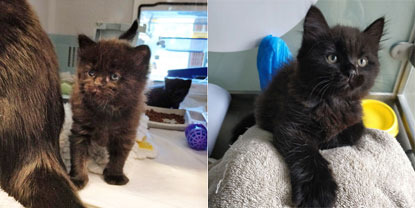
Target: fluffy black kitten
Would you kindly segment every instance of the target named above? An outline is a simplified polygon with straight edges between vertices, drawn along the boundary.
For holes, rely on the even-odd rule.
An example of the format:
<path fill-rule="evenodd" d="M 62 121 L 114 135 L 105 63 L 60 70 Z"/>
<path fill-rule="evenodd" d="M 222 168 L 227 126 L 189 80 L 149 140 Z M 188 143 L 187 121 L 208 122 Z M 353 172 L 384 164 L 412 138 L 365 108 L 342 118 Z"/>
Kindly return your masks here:
<path fill-rule="evenodd" d="M 127 32 L 122 35 L 117 39 L 102 40 L 95 42 L 83 34 L 78 36 L 79 45 L 77 75 L 70 100 L 73 117 L 73 122 L 71 130 L 70 141 L 71 165 L 70 175 L 72 181 L 78 189 L 82 189 L 88 182 L 87 161 L 90 156 L 87 151 L 94 143 L 107 149 L 110 156 L 103 173 L 104 179 L 108 184 L 123 185 L 129 181 L 123 170 L 127 158 L 135 143 L 136 131 L 139 124 L 139 119 L 144 110 L 144 91 L 147 79 L 149 61 L 151 54 L 150 49 L 145 44 L 132 48 L 127 41 L 133 39 L 136 34 L 138 26 L 136 20 Z"/>
<path fill-rule="evenodd" d="M 365 129 L 362 122 L 361 98 L 368 94 L 369 90 L 373 85 L 379 70 L 378 54 L 379 42 L 382 36 L 384 24 L 384 18 L 380 18 L 375 21 L 362 32 L 357 29 L 338 25 L 330 28 L 320 10 L 312 5 L 305 18 L 303 40 L 296 61 L 289 64 L 276 75 L 268 87 L 256 100 L 255 119 L 258 126 L 273 133 L 273 142 L 276 148 L 284 158 L 290 172 L 292 191 L 292 202 L 299 207 L 328 207 L 333 206 L 336 198 L 337 185 L 330 171 L 328 161 L 321 156 L 318 149 L 323 149 L 355 144 L 360 138 Z M 239 133 L 243 132 L 242 127 L 254 124 L 253 119 L 245 118 L 234 132 Z"/>
<path fill-rule="evenodd" d="M 165 86 L 157 87 L 153 88 L 152 90 L 147 93 L 147 105 L 159 107 L 170 108 L 178 109 L 180 104 L 184 99 L 188 93 L 192 82 L 192 80 L 176 79 L 165 78 Z"/>

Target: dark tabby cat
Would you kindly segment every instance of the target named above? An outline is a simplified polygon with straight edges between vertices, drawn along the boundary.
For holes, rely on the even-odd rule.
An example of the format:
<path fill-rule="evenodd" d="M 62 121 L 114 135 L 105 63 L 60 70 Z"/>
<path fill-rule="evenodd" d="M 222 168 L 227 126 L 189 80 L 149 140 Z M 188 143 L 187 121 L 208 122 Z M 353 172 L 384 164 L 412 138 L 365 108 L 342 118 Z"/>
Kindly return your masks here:
<path fill-rule="evenodd" d="M 165 86 L 157 87 L 153 88 L 147 94 L 147 104 L 150 106 L 178 109 L 180 104 L 184 99 L 188 93 L 192 82 L 191 78 L 190 80 L 179 79 L 165 78 Z"/>
<path fill-rule="evenodd" d="M 135 143 L 136 131 L 139 124 L 139 118 L 144 111 L 145 99 L 143 92 L 147 79 L 150 51 L 146 45 L 131 47 L 126 40 L 131 40 L 135 35 L 138 26 L 136 21 L 129 30 L 118 39 L 104 40 L 95 42 L 84 35 L 79 35 L 79 60 L 77 72 L 77 79 L 73 88 L 73 93 L 70 101 L 72 106 L 73 122 L 70 139 L 71 159 L 71 169 L 70 173 L 71 179 L 78 188 L 82 189 L 88 181 L 86 162 L 88 155 L 88 148 L 92 142 L 107 148 L 109 155 L 109 162 L 103 172 L 104 179 L 108 184 L 125 185 L 129 180 L 123 173 L 124 164 L 129 153 Z"/>
<path fill-rule="evenodd" d="M 384 18 L 377 19 L 361 33 L 358 29 L 338 25 L 331 28 L 327 24 L 323 15 L 316 7 L 312 6 L 305 17 L 303 40 L 296 61 L 288 65 L 277 74 L 268 87 L 257 99 L 255 113 L 256 122 L 260 127 L 273 133 L 275 147 L 284 158 L 290 172 L 292 191 L 292 202 L 299 207 L 326 207 L 333 206 L 336 198 L 337 185 L 330 171 L 328 161 L 321 156 L 318 149 L 323 149 L 355 144 L 360 138 L 365 129 L 362 123 L 362 112 L 360 99 L 364 97 L 372 86 L 379 71 L 378 52 L 384 25 Z M 245 118 L 244 125 L 254 124 L 255 122 L 250 122 Z"/>
<path fill-rule="evenodd" d="M 59 152 L 59 135 L 63 124 L 64 116 L 59 80 L 57 59 L 52 45 L 46 34 L 41 27 L 38 19 L 25 0 L 0 0 L 0 138 L 0 183 L 2 188 L 26 207 L 42 208 L 51 207 L 83 207 L 65 170 Z"/>

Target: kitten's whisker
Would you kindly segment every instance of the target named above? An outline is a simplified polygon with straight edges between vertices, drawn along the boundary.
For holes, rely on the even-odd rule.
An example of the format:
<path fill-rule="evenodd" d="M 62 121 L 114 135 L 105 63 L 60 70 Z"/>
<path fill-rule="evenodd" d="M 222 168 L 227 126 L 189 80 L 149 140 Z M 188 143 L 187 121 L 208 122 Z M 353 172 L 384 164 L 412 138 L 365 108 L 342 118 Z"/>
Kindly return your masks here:
<path fill-rule="evenodd" d="M 324 92 L 323 93 L 322 97 L 324 97 L 325 96 L 327 92 L 329 92 L 331 88 L 331 84 L 329 83 L 328 83 L 326 88 Z"/>
<path fill-rule="evenodd" d="M 331 80 L 325 80 L 327 79 L 320 81 L 319 83 L 314 86 L 307 99 L 308 100 L 310 100 L 311 96 L 312 97 L 315 90 L 319 88 L 318 87 L 322 86 Z"/>
<path fill-rule="evenodd" d="M 325 92 L 326 92 L 330 85 L 330 82 L 325 85 L 319 90 L 320 100 L 321 102 L 323 100 Z"/>
<path fill-rule="evenodd" d="M 321 93 L 322 89 L 332 81 L 333 80 L 329 79 L 333 77 L 331 75 L 327 75 L 325 76 L 321 76 L 317 78 L 317 80 L 324 79 L 321 81 L 316 85 L 314 87 L 308 97 L 307 100 L 310 100 L 313 95 L 314 91 L 318 89 L 320 87 L 322 87 L 318 91 L 317 95 Z M 321 98 L 320 99 L 321 101 Z"/>

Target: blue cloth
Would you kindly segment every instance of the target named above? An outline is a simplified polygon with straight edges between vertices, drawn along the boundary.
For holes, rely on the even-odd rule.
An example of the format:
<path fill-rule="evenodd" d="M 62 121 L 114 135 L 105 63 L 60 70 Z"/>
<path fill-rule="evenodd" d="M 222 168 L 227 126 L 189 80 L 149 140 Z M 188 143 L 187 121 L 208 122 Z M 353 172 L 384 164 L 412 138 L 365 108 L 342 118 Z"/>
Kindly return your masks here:
<path fill-rule="evenodd" d="M 264 90 L 273 77 L 284 65 L 292 60 L 292 55 L 288 47 L 284 41 L 280 38 L 276 37 L 272 37 L 272 35 L 267 35 L 261 42 L 258 50 L 257 61 L 257 67 L 259 75 L 261 89 Z"/>

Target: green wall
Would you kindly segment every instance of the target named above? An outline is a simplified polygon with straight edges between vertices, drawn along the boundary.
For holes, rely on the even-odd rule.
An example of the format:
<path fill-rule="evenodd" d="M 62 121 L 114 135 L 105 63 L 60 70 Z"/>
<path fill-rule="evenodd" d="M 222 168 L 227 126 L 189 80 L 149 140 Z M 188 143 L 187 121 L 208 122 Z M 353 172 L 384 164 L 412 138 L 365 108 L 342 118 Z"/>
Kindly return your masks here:
<path fill-rule="evenodd" d="M 58 57 L 59 69 L 61 73 L 64 72 L 68 72 L 72 74 L 74 74 L 76 69 L 76 55 L 78 45 L 77 36 L 71 35 L 65 35 L 49 34 L 49 39 L 50 37 L 51 41 L 55 48 L 55 51 Z M 71 56 L 69 56 L 70 51 L 71 52 Z"/>

